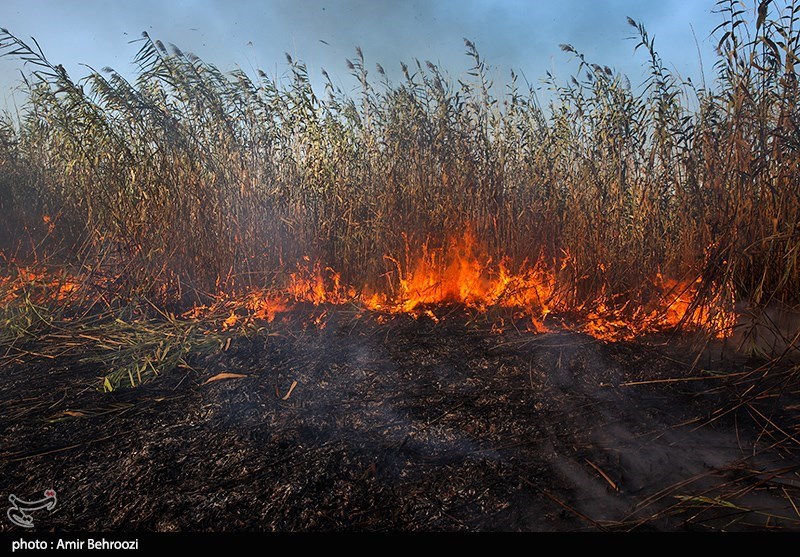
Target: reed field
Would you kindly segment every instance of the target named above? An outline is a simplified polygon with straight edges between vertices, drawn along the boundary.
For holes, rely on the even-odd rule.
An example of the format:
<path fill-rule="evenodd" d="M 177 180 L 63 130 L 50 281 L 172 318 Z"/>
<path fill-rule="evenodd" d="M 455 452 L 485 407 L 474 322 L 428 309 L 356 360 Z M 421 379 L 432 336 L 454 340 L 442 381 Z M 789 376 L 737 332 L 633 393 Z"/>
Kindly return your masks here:
<path fill-rule="evenodd" d="M 800 54 L 800 1 L 763 1 L 754 7 L 728 0 L 718 2 L 718 58 L 704 61 L 701 83 L 675 75 L 642 23 L 630 20 L 632 54 L 650 68 L 642 85 L 581 54 L 580 46 L 563 45 L 566 81 L 550 76 L 534 84 L 512 72 L 507 85 L 496 86 L 475 44 L 464 40 L 472 70 L 458 77 L 425 60 L 402 63 L 402 80 L 393 81 L 359 49 L 348 62 L 354 90 L 342 91 L 327 78 L 324 92 L 313 89 L 304 63 L 288 58 L 281 78 L 235 70 L 229 73 L 143 33 L 131 81 L 107 67 L 76 80 L 34 41 L 1 30 L 0 55 L 18 61 L 25 72 L 23 103 L 0 119 L 0 323 L 0 342 L 17 348 L 27 339 L 73 327 L 105 329 L 157 321 L 157 328 L 176 327 L 174 334 L 156 333 L 152 360 L 163 361 L 163 346 L 176 347 L 167 367 L 174 366 L 194 336 L 186 331 L 216 316 L 215 331 L 226 331 L 243 322 L 269 321 L 295 303 L 344 304 L 385 312 L 422 311 L 438 303 L 462 303 L 482 311 L 495 307 L 522 308 L 534 329 L 546 330 L 551 314 L 572 315 L 587 332 L 614 340 L 668 327 L 700 328 L 719 338 L 729 337 L 742 316 L 796 311 L 800 304 L 800 117 L 797 62 Z M 797 347 L 796 334 L 783 344 Z"/>

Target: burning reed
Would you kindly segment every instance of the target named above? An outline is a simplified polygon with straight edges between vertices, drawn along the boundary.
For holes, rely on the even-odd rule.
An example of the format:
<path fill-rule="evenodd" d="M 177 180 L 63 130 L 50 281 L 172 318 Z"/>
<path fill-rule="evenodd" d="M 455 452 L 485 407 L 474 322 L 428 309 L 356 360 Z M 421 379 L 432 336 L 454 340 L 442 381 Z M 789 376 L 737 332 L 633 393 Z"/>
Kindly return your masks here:
<path fill-rule="evenodd" d="M 677 325 L 698 327 L 719 336 L 729 335 L 736 301 L 758 312 L 768 307 L 796 308 L 800 302 L 800 141 L 797 75 L 800 3 L 763 1 L 751 12 L 733 0 L 722 0 L 713 88 L 682 80 L 665 66 L 644 26 L 629 20 L 651 73 L 641 88 L 567 44 L 561 48 L 578 63 L 575 76 L 564 84 L 547 75 L 548 103 L 543 107 L 534 89 L 513 73 L 507 89 L 499 93 L 474 43 L 465 42 L 473 66 L 466 78 L 455 81 L 430 61 L 402 65 L 403 79 L 395 84 L 378 65 L 373 79 L 361 49 L 348 64 L 360 88 L 353 96 L 340 91 L 328 78 L 322 97 L 312 87 L 304 64 L 288 58 L 288 77 L 278 80 L 237 70 L 227 74 L 192 55 L 142 35 L 132 82 L 108 67 L 77 82 L 37 48 L 2 30 L 0 53 L 25 61 L 32 70 L 25 83 L 28 99 L 19 118 L 6 115 L 0 124 L 0 247 L 7 276 L 0 285 L 7 315 L 14 300 L 45 304 L 19 292 L 49 292 L 46 305 L 63 305 L 64 295 L 81 293 L 82 306 L 103 301 L 104 308 L 143 299 L 166 313 L 234 305 L 225 322 L 236 323 L 237 309 L 268 322 L 295 302 L 355 304 L 384 311 L 425 311 L 429 305 L 456 302 L 480 309 L 497 306 L 524 310 L 536 328 L 554 311 L 580 314 L 584 330 L 603 338 L 620 338 Z M 56 264 L 66 272 L 61 283 L 18 288 L 32 264 Z"/>

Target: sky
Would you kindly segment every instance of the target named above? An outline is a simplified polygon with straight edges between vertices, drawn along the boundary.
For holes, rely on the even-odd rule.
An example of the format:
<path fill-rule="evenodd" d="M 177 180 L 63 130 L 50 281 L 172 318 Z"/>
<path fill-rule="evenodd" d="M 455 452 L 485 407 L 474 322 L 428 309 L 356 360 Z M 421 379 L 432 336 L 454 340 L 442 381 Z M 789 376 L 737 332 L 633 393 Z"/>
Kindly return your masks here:
<path fill-rule="evenodd" d="M 571 43 L 592 62 L 608 65 L 627 74 L 634 86 L 643 81 L 646 61 L 641 51 L 634 56 L 633 30 L 625 20 L 629 16 L 645 24 L 668 67 L 698 81 L 701 57 L 708 77 L 712 70 L 715 42 L 710 35 L 720 18 L 712 12 L 715 0 L 175 0 L 1 0 L 0 25 L 24 40 L 34 36 L 52 63 L 61 63 L 74 79 L 87 75 L 83 63 L 98 69 L 108 66 L 130 76 L 138 46 L 129 42 L 147 31 L 153 38 L 172 43 L 228 71 L 238 66 L 251 74 L 256 67 L 277 78 L 287 73 L 286 52 L 306 63 L 315 84 L 321 84 L 321 69 L 326 69 L 336 84 L 348 91 L 356 88 L 356 83 L 350 79 L 345 60 L 354 56 L 356 46 L 363 48 L 369 70 L 379 63 L 393 76 L 399 76 L 400 61 L 429 60 L 446 68 L 452 77 L 460 77 L 470 66 L 464 51 L 463 37 L 474 41 L 497 81 L 503 83 L 512 68 L 537 86 L 548 70 L 565 80 L 577 69 L 572 57 L 558 48 L 560 43 Z M 8 108 L 10 102 L 19 102 L 20 93 L 13 92 L 23 66 L 19 60 L 0 58 L 0 92 Z"/>

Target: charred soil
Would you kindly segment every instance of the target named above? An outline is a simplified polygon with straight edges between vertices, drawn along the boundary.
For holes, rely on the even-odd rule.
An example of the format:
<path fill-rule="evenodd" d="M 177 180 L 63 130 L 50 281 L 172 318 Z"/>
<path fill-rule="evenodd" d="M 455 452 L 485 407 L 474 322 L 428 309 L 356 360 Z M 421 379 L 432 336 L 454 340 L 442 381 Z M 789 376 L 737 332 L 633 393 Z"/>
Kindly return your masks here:
<path fill-rule="evenodd" d="M 798 390 L 790 369 L 769 368 L 713 349 L 697 360 L 686 338 L 659 336 L 632 343 L 605 343 L 575 332 L 532 334 L 511 329 L 501 333 L 461 311 L 438 323 L 425 317 L 375 316 L 337 311 L 320 328 L 295 317 L 233 342 L 223 351 L 194 359 L 189 367 L 162 375 L 137 388 L 102 394 L 97 388 L 103 365 L 80 364 L 76 356 L 35 360 L 4 369 L 0 376 L 0 493 L 26 497 L 52 487 L 58 494 L 58 508 L 37 515 L 37 528 L 45 530 L 269 531 L 308 530 L 441 530 L 754 529 L 799 527 Z M 237 375 L 207 383 L 222 372 Z M 4 519 L 0 531 L 15 528 Z"/>

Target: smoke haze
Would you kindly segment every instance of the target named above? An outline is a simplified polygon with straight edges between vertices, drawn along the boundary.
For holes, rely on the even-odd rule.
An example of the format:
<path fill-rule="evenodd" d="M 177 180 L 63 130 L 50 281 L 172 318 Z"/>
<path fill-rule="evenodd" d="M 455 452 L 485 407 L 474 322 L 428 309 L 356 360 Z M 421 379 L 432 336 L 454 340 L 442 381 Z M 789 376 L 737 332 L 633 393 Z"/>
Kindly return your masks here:
<path fill-rule="evenodd" d="M 633 56 L 634 42 L 625 40 L 632 32 L 625 19 L 629 16 L 644 22 L 668 66 L 698 80 L 700 65 L 691 26 L 695 31 L 706 66 L 710 65 L 715 41 L 709 35 L 717 23 L 712 0 L 693 1 L 589 0 L 202 0 L 119 0 L 112 2 L 93 0 L 7 0 L 0 10 L 0 24 L 21 38 L 36 37 L 50 61 L 63 64 L 75 79 L 88 73 L 83 63 L 98 69 L 108 65 L 127 75 L 138 45 L 128 43 L 145 31 L 166 43 L 173 43 L 228 71 L 238 65 L 250 73 L 257 67 L 278 78 L 286 71 L 285 52 L 307 63 L 313 82 L 319 86 L 322 68 L 327 70 L 336 84 L 348 91 L 356 86 L 349 78 L 345 60 L 354 56 L 355 46 L 363 48 L 370 71 L 380 62 L 395 79 L 399 74 L 399 61 L 428 60 L 440 64 L 456 78 L 468 68 L 469 60 L 464 56 L 463 37 L 473 40 L 498 81 L 504 81 L 510 68 L 520 72 L 536 86 L 549 70 L 563 79 L 576 69 L 569 56 L 558 49 L 559 43 L 571 43 L 591 61 L 613 67 L 627 74 L 635 86 L 642 81 L 645 69 L 643 56 Z M 18 60 L 0 59 L 0 87 L 7 102 L 23 66 Z"/>

